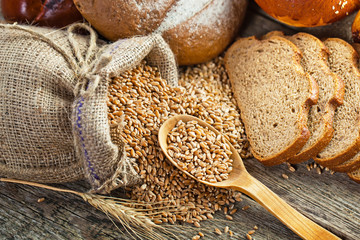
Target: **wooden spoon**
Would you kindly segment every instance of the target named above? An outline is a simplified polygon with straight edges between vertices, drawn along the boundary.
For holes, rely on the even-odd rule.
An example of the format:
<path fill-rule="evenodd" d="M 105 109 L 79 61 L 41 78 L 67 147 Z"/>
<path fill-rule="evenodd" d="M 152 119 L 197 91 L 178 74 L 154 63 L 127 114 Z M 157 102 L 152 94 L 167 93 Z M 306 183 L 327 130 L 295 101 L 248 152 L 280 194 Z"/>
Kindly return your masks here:
<path fill-rule="evenodd" d="M 202 126 L 214 131 L 216 134 L 220 134 L 215 128 L 203 121 L 195 117 L 188 115 L 177 115 L 164 122 L 160 129 L 158 134 L 160 146 L 169 161 L 175 166 L 192 178 L 204 184 L 216 187 L 225 188 L 230 188 L 244 193 L 252 198 L 260 204 L 294 232 L 303 239 L 314 240 L 324 240 L 341 239 L 336 236 L 315 223 L 294 209 L 278 196 L 259 181 L 250 175 L 247 171 L 237 150 L 232 146 L 230 142 L 227 142 L 230 146 L 232 153 L 231 157 L 233 160 L 233 169 L 229 175 L 229 179 L 216 183 L 212 183 L 200 180 L 178 166 L 176 162 L 171 158 L 167 152 L 167 138 L 168 134 L 180 119 L 184 122 L 195 120 Z"/>

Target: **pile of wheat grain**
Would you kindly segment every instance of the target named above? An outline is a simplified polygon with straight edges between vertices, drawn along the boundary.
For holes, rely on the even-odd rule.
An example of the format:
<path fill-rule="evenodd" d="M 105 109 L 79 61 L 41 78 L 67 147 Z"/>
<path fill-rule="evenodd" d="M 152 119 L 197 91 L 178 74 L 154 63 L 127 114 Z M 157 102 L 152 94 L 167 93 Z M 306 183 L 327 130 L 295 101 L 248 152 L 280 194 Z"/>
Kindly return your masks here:
<path fill-rule="evenodd" d="M 136 169 L 142 180 L 141 184 L 131 188 L 127 188 L 129 197 L 135 200 L 177 205 L 181 211 L 177 213 L 164 213 L 162 217 L 153 219 L 155 223 L 182 221 L 192 223 L 196 226 L 200 226 L 200 221 L 213 218 L 213 213 L 219 209 L 233 209 L 235 201 L 240 201 L 241 194 L 233 191 L 206 186 L 193 180 L 171 165 L 166 161 L 157 140 L 158 131 L 162 123 L 170 117 L 177 114 L 189 114 L 197 117 L 211 124 L 223 134 L 228 136 L 230 141 L 244 158 L 250 156 L 243 125 L 240 119 L 239 112 L 232 97 L 227 76 L 224 69 L 222 58 L 218 58 L 211 62 L 182 70 L 178 88 L 167 86 L 166 80 L 162 79 L 157 69 L 143 64 L 132 70 L 128 71 L 113 79 L 109 87 L 108 103 L 109 111 L 109 120 L 111 124 L 117 124 L 122 120 L 123 128 L 121 136 L 126 144 L 126 151 L 129 157 L 135 159 L 138 165 Z"/>

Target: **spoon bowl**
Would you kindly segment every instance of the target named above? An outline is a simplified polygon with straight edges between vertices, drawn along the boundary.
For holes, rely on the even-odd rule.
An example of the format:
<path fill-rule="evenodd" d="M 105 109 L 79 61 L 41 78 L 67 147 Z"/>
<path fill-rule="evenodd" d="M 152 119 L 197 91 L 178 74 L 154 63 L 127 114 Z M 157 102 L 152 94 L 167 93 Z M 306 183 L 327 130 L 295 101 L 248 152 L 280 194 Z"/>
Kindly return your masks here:
<path fill-rule="evenodd" d="M 212 126 L 205 122 L 193 116 L 187 115 L 177 115 L 165 121 L 162 125 L 159 131 L 158 136 L 160 146 L 168 161 L 190 177 L 204 184 L 211 186 L 223 188 L 230 188 L 241 192 L 251 197 L 260 204 L 294 232 L 303 239 L 320 240 L 324 240 L 341 239 L 304 216 L 289 205 L 277 195 L 259 181 L 250 175 L 247 171 L 240 156 L 237 151 L 229 141 L 226 141 L 229 146 L 232 153 L 230 157 L 233 161 L 232 165 L 232 169 L 227 180 L 214 183 L 200 180 L 188 172 L 179 167 L 176 161 L 169 155 L 167 150 L 168 146 L 167 140 L 169 132 L 174 128 L 178 121 L 188 122 L 189 121 L 197 121 L 200 126 L 205 127 L 219 135 L 221 133 Z"/>
<path fill-rule="evenodd" d="M 170 163 L 178 168 L 187 175 L 192 178 L 204 184 L 216 187 L 231 188 L 236 180 L 238 180 L 242 173 L 248 174 L 246 169 L 240 156 L 237 151 L 230 142 L 226 141 L 230 147 L 232 153 L 230 157 L 233 161 L 232 165 L 233 169 L 229 175 L 229 179 L 219 182 L 215 183 L 211 183 L 206 181 L 201 180 L 197 178 L 188 172 L 179 167 L 176 161 L 168 154 L 167 149 L 168 148 L 167 137 L 169 133 L 175 126 L 180 119 L 184 122 L 193 121 L 197 121 L 202 127 L 206 127 L 210 130 L 214 132 L 218 135 L 221 133 L 212 126 L 205 122 L 200 119 L 190 115 L 177 115 L 164 122 L 160 129 L 158 134 L 160 147 Z"/>

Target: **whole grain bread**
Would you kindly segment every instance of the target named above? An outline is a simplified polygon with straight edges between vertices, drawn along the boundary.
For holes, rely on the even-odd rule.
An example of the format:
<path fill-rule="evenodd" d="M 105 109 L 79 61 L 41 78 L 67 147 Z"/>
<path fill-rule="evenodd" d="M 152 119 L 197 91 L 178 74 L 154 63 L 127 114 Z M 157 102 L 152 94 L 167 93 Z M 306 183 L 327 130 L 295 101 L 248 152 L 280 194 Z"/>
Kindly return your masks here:
<path fill-rule="evenodd" d="M 309 160 L 315 156 L 330 142 L 334 131 L 333 126 L 333 117 L 336 108 L 343 103 L 344 93 L 344 83 L 341 78 L 340 78 L 330 70 L 327 62 L 328 58 L 328 50 L 321 40 L 310 34 L 304 33 L 301 32 L 291 36 L 285 36 L 281 31 L 274 31 L 265 35 L 264 38 L 268 38 L 271 36 L 282 36 L 294 43 L 299 48 L 303 55 L 303 57 L 300 62 L 306 72 L 310 74 L 316 81 L 319 87 L 319 98 L 317 103 L 310 108 L 307 125 L 310 132 L 310 138 L 299 153 L 298 153 L 287 161 L 294 164 Z"/>
<path fill-rule="evenodd" d="M 330 169 L 334 171 L 341 172 L 351 172 L 357 169 L 358 168 L 360 168 L 360 150 L 355 156 L 344 162 L 338 165 L 334 166 L 329 166 Z M 353 46 L 353 47 L 358 54 L 360 53 L 360 44 L 356 43 L 355 43 L 351 45 Z M 358 67 L 360 66 L 359 62 L 357 63 Z"/>
<path fill-rule="evenodd" d="M 360 73 L 357 66 L 358 56 L 353 47 L 348 43 L 343 40 L 336 38 L 330 38 L 324 41 L 325 46 L 328 48 L 330 53 L 328 61 L 331 70 L 345 81 L 345 92 L 343 105 L 339 106 L 336 110 L 334 118 L 334 134 L 329 144 L 313 159 L 318 163 L 323 166 L 331 168 L 341 164 L 351 159 L 356 155 L 357 160 L 360 156 L 358 153 L 360 149 L 360 117 L 359 113 L 360 109 Z M 359 161 L 354 159 L 353 161 Z"/>
<path fill-rule="evenodd" d="M 318 86 L 312 77 L 305 73 L 300 64 L 301 52 L 294 44 L 282 37 L 274 36 L 268 39 L 258 40 L 254 37 L 244 38 L 238 40 L 229 48 L 225 55 L 225 64 L 232 86 L 235 98 L 241 111 L 241 117 L 244 123 L 254 157 L 267 166 L 281 164 L 301 150 L 310 136 L 310 132 L 306 126 L 309 107 L 317 102 L 318 94 Z"/>

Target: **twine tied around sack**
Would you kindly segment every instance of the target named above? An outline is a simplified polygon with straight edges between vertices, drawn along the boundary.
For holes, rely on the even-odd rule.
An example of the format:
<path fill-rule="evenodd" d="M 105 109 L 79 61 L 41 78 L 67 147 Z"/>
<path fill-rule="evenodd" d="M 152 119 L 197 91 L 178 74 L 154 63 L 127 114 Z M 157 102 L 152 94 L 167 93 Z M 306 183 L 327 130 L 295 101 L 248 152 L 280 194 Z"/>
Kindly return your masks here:
<path fill-rule="evenodd" d="M 98 85 L 102 77 L 99 73 L 102 68 L 103 68 L 111 61 L 112 57 L 109 55 L 102 56 L 98 61 L 95 50 L 97 46 L 97 42 L 96 44 L 98 38 L 96 33 L 91 27 L 86 24 L 82 23 L 77 23 L 69 26 L 67 30 L 68 34 L 68 39 L 73 49 L 76 59 L 77 57 L 78 63 L 77 67 L 75 71 L 78 77 L 78 82 L 75 87 L 74 92 L 75 96 L 81 95 L 84 96 L 90 95 L 94 92 Z M 89 34 L 89 45 L 87 50 L 84 56 L 79 45 L 74 36 L 75 29 L 81 29 L 86 30 Z"/>
<path fill-rule="evenodd" d="M 97 34 L 91 27 L 85 24 L 79 23 L 70 25 L 67 30 L 68 36 L 68 40 L 72 49 L 77 62 L 75 70 L 77 77 L 77 83 L 74 89 L 74 94 L 76 99 L 75 110 L 76 122 L 75 127 L 78 138 L 74 138 L 76 148 L 81 150 L 87 166 L 89 179 L 91 180 L 93 187 L 97 186 L 89 192 L 108 192 L 113 189 L 133 183 L 138 181 L 138 175 L 134 168 L 135 163 L 126 156 L 124 145 L 120 139 L 117 143 L 112 137 L 112 142 L 118 146 L 119 152 L 118 157 L 117 168 L 112 177 L 102 182 L 97 173 L 92 160 L 91 156 L 89 156 L 89 150 L 84 135 L 82 118 L 84 117 L 82 107 L 86 99 L 96 95 L 96 90 L 99 85 L 110 76 L 106 74 L 101 74 L 101 70 L 105 68 L 109 64 L 112 59 L 111 55 L 103 53 L 97 44 Z M 76 30 L 86 30 L 89 34 L 88 43 L 86 51 L 82 51 L 79 42 L 76 40 L 75 35 Z M 122 131 L 121 123 L 120 121 L 117 127 L 117 131 Z M 97 54 L 101 54 L 99 59 Z"/>

